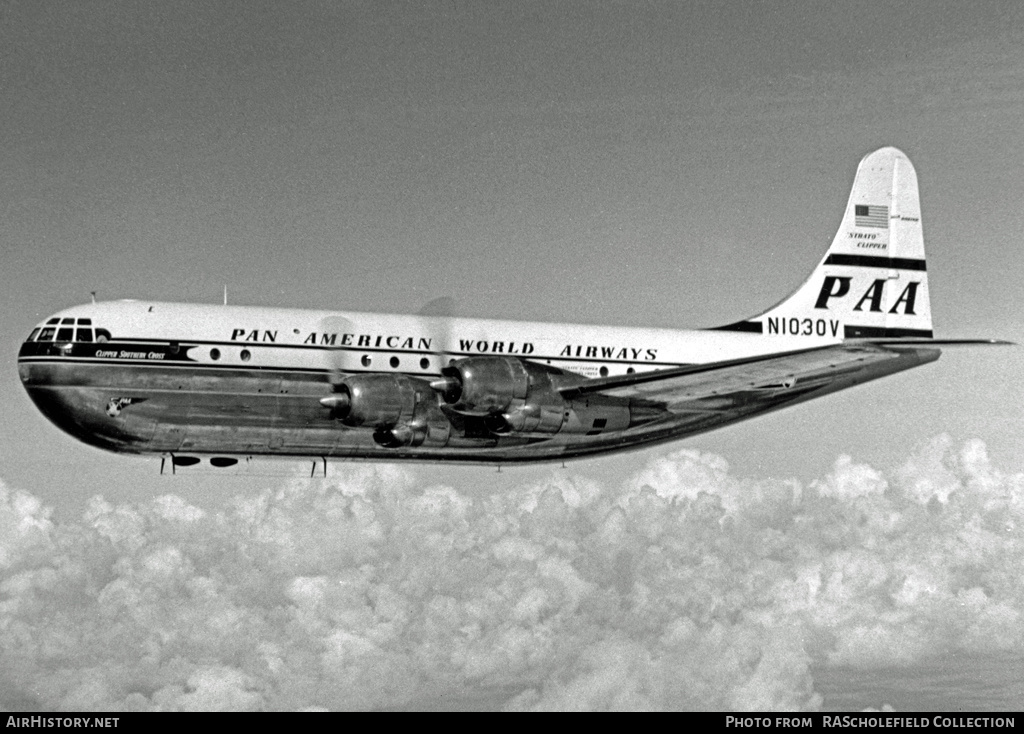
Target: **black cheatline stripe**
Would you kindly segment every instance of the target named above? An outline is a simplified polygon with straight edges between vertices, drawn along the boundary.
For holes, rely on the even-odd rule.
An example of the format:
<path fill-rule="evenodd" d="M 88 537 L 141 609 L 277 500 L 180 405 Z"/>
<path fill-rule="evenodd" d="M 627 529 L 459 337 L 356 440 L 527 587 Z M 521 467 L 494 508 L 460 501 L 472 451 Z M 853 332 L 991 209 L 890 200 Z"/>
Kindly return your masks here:
<path fill-rule="evenodd" d="M 926 271 L 926 260 L 903 258 L 889 258 L 877 256 L 841 254 L 832 254 L 825 260 L 825 265 L 835 265 L 869 267 L 922 271 Z"/>
<path fill-rule="evenodd" d="M 914 337 L 933 338 L 933 330 L 919 329 L 854 326 L 844 326 L 844 338 L 891 338 Z"/>
<path fill-rule="evenodd" d="M 709 329 L 708 330 L 741 332 L 756 333 L 763 333 L 763 325 L 761 322 L 741 321 L 726 325 Z"/>
<path fill-rule="evenodd" d="M 329 374 L 331 370 L 320 368 L 267 366 L 263 365 L 240 365 L 234 364 L 138 360 L 72 357 L 26 357 L 17 359 L 19 364 L 57 364 L 83 366 L 111 366 L 154 369 L 159 368 L 173 370 L 191 370 L 196 371 L 204 369 L 247 372 L 295 372 L 313 374 Z M 352 368 L 349 372 L 365 371 Z M 364 370 L 371 372 L 376 372 L 381 370 Z"/>

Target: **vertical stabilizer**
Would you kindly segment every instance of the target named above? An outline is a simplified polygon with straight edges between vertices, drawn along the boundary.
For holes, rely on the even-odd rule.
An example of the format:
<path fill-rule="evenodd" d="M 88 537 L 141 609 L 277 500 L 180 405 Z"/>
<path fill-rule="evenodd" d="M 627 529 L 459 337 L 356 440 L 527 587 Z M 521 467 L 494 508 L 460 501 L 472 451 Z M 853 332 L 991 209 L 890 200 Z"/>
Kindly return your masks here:
<path fill-rule="evenodd" d="M 932 337 L 932 326 L 917 176 L 907 156 L 894 147 L 885 147 L 870 154 L 861 160 L 841 224 L 828 252 L 808 280 L 789 298 L 762 314 L 735 325 L 723 328 L 774 334 L 836 339 L 868 338 Z"/>

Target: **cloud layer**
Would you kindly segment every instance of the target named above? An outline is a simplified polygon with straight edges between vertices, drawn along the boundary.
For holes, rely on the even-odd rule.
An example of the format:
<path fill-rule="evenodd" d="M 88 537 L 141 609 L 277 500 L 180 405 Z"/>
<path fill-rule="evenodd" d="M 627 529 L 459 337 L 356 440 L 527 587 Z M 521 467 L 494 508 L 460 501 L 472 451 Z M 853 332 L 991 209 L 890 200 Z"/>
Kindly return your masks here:
<path fill-rule="evenodd" d="M 841 455 L 828 476 L 814 482 L 737 479 L 721 457 L 686 449 L 655 458 L 622 485 L 608 486 L 559 469 L 543 482 L 499 495 L 483 487 L 422 486 L 415 472 L 387 465 L 335 468 L 336 479 L 294 479 L 278 490 L 237 495 L 224 511 L 206 512 L 173 495 L 114 507 L 97 496 L 78 524 L 55 524 L 37 498 L 0 485 L 0 704 L 8 708 L 159 710 L 363 709 L 412 706 L 497 705 L 513 709 L 814 709 L 822 703 L 812 678 L 811 664 L 871 667 L 914 663 L 954 651 L 1023 651 L 1024 475 L 1005 475 L 992 467 L 980 440 L 958 446 L 942 435 L 923 447 L 890 476 Z"/>

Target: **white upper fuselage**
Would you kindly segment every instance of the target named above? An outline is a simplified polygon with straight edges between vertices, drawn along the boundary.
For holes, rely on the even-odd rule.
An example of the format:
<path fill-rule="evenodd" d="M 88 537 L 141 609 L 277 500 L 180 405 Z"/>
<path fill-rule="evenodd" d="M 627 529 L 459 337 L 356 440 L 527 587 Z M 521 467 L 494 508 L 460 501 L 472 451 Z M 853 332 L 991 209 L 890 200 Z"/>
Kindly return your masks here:
<path fill-rule="evenodd" d="M 797 336 L 710 330 L 681 330 L 347 312 L 136 301 L 90 303 L 65 309 L 39 324 L 41 330 L 54 319 L 90 317 L 95 330 L 107 330 L 115 341 L 177 341 L 200 345 L 189 353 L 198 363 L 236 364 L 241 367 L 316 370 L 366 370 L 437 374 L 444 360 L 481 355 L 515 356 L 591 377 L 649 371 L 670 366 L 716 362 L 841 342 L 841 328 L 835 336 L 831 324 L 795 324 Z M 149 360 L 147 350 L 120 349 L 104 358 L 141 362 Z"/>

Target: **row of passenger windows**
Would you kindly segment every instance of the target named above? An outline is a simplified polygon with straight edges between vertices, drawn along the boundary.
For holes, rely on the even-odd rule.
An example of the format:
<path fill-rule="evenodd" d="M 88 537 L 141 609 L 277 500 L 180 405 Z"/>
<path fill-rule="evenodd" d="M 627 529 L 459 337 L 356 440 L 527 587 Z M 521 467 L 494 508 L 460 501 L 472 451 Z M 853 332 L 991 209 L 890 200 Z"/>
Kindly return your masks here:
<path fill-rule="evenodd" d="M 215 361 L 220 360 L 222 354 L 220 349 L 215 347 L 210 350 L 209 355 L 211 359 Z M 251 352 L 247 349 L 243 349 L 239 354 L 241 361 L 248 362 L 251 358 Z M 395 356 L 391 356 L 389 360 L 389 364 L 391 368 L 398 368 L 401 363 L 399 357 Z M 423 356 L 419 361 L 419 365 L 422 370 L 427 370 L 430 366 L 430 360 Z M 365 367 L 370 367 L 372 364 L 372 357 L 368 355 L 363 355 L 361 359 L 361 364 Z M 450 364 L 456 360 L 450 360 Z"/>
<path fill-rule="evenodd" d="M 372 367 L 373 361 L 372 356 L 364 354 L 361 359 L 361 363 L 364 368 Z M 388 361 L 389 367 L 396 369 L 400 367 L 401 362 L 398 356 L 391 356 Z M 209 355 L 212 360 L 219 361 L 222 355 L 221 350 L 215 347 L 210 350 Z M 420 369 L 425 370 L 429 369 L 431 363 L 427 357 L 420 357 L 419 364 Z M 239 355 L 240 359 L 244 362 L 248 362 L 251 358 L 251 352 L 247 349 L 242 349 Z M 599 371 L 600 377 L 606 377 L 610 374 L 607 366 L 602 366 Z M 627 374 L 633 374 L 636 370 L 632 367 L 627 368 Z M 456 361 L 451 358 L 448 363 L 451 364 Z"/>

